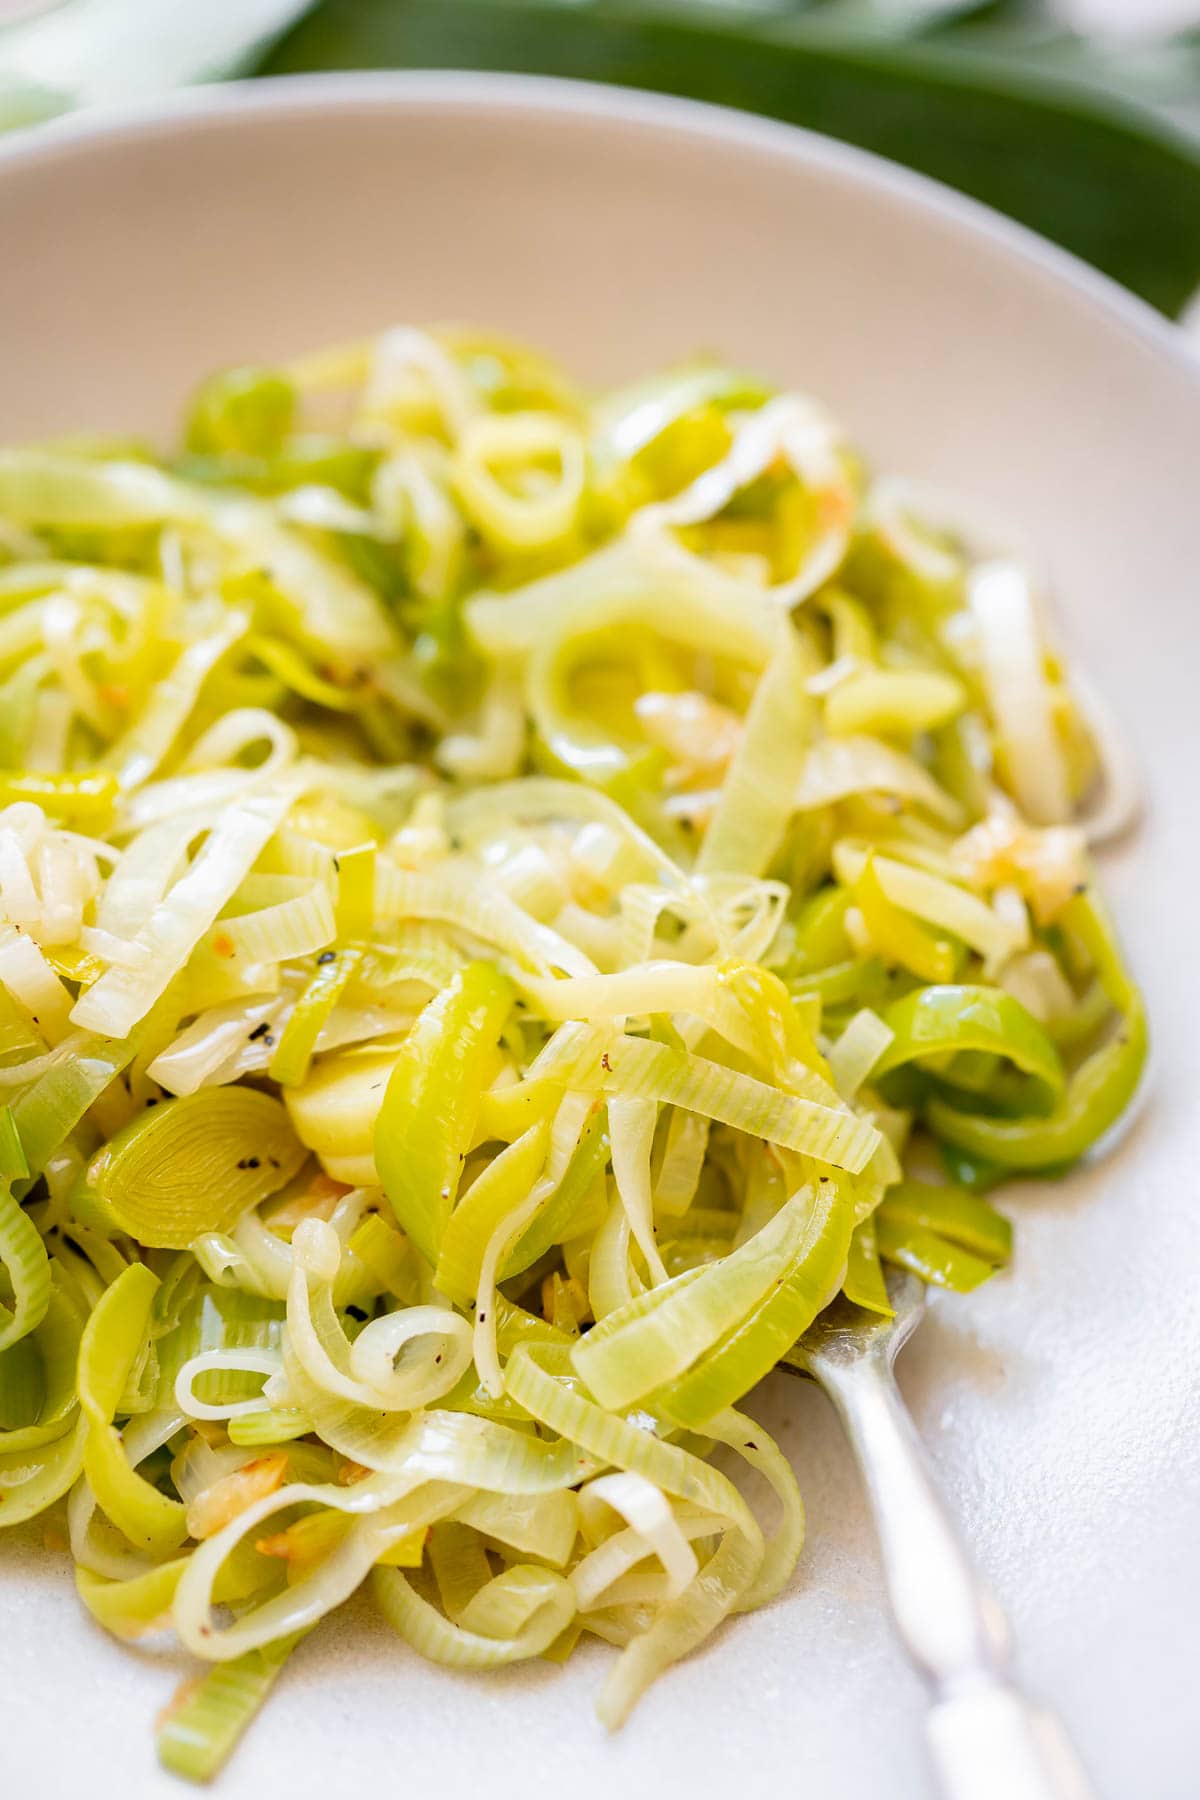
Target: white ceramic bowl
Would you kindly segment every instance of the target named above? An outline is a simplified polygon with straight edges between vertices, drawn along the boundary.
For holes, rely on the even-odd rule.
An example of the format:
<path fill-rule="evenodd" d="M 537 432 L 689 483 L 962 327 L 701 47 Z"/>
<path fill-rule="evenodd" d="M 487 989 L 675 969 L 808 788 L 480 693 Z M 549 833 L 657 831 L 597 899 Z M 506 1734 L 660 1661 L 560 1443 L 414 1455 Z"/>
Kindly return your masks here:
<path fill-rule="evenodd" d="M 403 319 L 469 318 L 515 331 L 564 354 L 585 376 L 622 377 L 706 345 L 822 395 L 883 465 L 948 484 L 1016 521 L 1047 553 L 1068 638 L 1133 729 L 1151 794 L 1148 823 L 1107 874 L 1156 1030 L 1155 1077 L 1138 1125 L 1100 1167 L 1014 1196 L 1018 1247 L 1013 1273 L 970 1298 L 938 1306 L 901 1367 L 925 1440 L 974 1552 L 1014 1619 L 1029 1681 L 1057 1702 L 1108 1795 L 1175 1800 L 1194 1794 L 1195 1700 L 1191 1647 L 1200 1594 L 1197 1249 L 1197 705 L 1196 480 L 1200 462 L 1200 375 L 1181 339 L 1142 306 L 1056 251 L 945 191 L 839 145 L 732 114 L 568 84 L 438 75 L 332 79 L 205 93 L 115 119 L 62 125 L 0 147 L 0 438 L 82 427 L 166 428 L 195 375 L 225 361 L 267 358 Z M 760 1400 L 794 1455 L 810 1506 L 811 1538 L 793 1592 L 660 1682 L 620 1738 L 604 1740 L 589 1710 L 602 1653 L 500 1679 L 460 1679 L 417 1663 L 363 1607 L 327 1624 L 299 1655 L 220 1784 L 225 1797 L 416 1780 L 445 1798 L 523 1790 L 695 1800 L 744 1788 L 836 1792 L 846 1800 L 925 1794 L 917 1692 L 884 1623 L 874 1550 L 847 1456 L 817 1394 L 777 1378 Z M 29 1541 L 0 1549 L 5 1777 L 93 1797 L 179 1791 L 153 1771 L 149 1722 L 179 1676 L 172 1659 L 120 1650 L 82 1617 L 63 1563 Z"/>

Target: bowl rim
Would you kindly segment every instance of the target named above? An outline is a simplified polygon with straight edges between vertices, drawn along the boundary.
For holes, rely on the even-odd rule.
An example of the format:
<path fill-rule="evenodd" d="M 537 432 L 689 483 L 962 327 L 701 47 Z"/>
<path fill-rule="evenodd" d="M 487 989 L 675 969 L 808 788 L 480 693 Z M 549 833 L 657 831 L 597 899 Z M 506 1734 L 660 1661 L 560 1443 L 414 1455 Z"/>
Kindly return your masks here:
<path fill-rule="evenodd" d="M 562 77 L 450 69 L 333 71 L 216 82 L 82 110 L 30 125 L 0 139 L 0 200 L 5 180 L 26 170 L 68 161 L 95 146 L 184 134 L 197 127 L 275 118 L 296 119 L 362 112 L 468 110 L 588 124 L 621 124 L 756 152 L 792 166 L 815 169 L 855 189 L 882 191 L 905 208 L 987 244 L 1141 341 L 1142 346 L 1167 362 L 1200 395 L 1200 356 L 1179 326 L 1116 281 L 1024 225 L 937 180 L 877 154 L 804 127 L 729 107 L 661 93 Z"/>

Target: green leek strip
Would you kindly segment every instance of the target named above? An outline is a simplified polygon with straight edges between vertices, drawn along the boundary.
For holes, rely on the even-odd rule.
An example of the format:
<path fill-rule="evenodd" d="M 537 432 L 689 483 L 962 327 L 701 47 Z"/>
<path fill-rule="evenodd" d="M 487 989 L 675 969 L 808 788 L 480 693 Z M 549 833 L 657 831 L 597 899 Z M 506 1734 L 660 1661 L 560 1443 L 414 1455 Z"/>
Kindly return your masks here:
<path fill-rule="evenodd" d="M 1080 1157 L 1119 1121 L 1137 1091 L 1149 1046 L 1145 1015 L 1140 1006 L 1129 1011 L 1114 1037 L 1085 1060 L 1070 1078 L 1065 1096 L 1051 1115 L 1006 1120 L 967 1112 L 935 1098 L 927 1102 L 924 1115 L 931 1129 L 940 1137 L 975 1158 L 1008 1169 L 1059 1169 Z"/>
<path fill-rule="evenodd" d="M 179 1306 L 164 1311 L 165 1286 L 156 1299 L 154 1328 L 154 1357 L 156 1384 L 152 1395 L 154 1406 L 165 1407 L 176 1404 L 176 1382 L 182 1368 L 199 1355 L 248 1349 L 278 1353 L 282 1344 L 284 1308 L 278 1301 L 239 1291 L 212 1287 L 205 1283 Z M 191 1390 L 202 1403 L 223 1404 L 254 1399 L 260 1395 L 262 1377 L 232 1369 L 215 1369 L 198 1377 Z M 164 1315 L 176 1321 L 167 1330 L 161 1330 Z"/>
<path fill-rule="evenodd" d="M 209 1670 L 198 1687 L 189 1692 L 181 1704 L 170 1708 L 158 1730 L 156 1744 L 159 1762 L 171 1772 L 198 1783 L 211 1780 L 223 1766 L 241 1736 L 265 1700 L 287 1660 L 305 1633 L 295 1633 Z"/>
<path fill-rule="evenodd" d="M 13 1196 L 6 1182 L 0 1184 L 0 1261 L 12 1291 L 12 1306 L 0 1304 L 0 1353 L 15 1344 L 36 1328 L 46 1316 L 51 1296 L 51 1270 L 48 1256 L 37 1227 Z"/>
<path fill-rule="evenodd" d="M 0 1058 L 24 1061 L 41 1053 L 44 1046 L 37 1030 L 31 1025 L 29 1016 L 15 1002 L 5 986 L 0 982 Z"/>
<path fill-rule="evenodd" d="M 280 1102 L 257 1090 L 240 1086 L 207 1088 L 142 1112 L 97 1155 L 89 1170 L 89 1183 L 123 1229 L 146 1245 L 184 1249 L 202 1232 L 229 1230 L 241 1216 L 284 1185 L 298 1170 L 307 1156 Z"/>
<path fill-rule="evenodd" d="M 875 1082 L 899 1066 L 952 1052 L 979 1051 L 997 1053 L 1038 1083 L 1052 1104 L 1064 1093 L 1065 1077 L 1058 1051 L 1041 1026 L 1013 996 L 993 987 L 952 984 L 925 987 L 882 1009 L 881 1016 L 894 1035 L 872 1070 Z"/>
<path fill-rule="evenodd" d="M 437 1265 L 442 1236 L 453 1207 L 465 1155 L 472 1141 L 480 1101 L 482 1072 L 511 1010 L 514 989 L 492 965 L 475 962 L 459 973 L 424 1009 L 409 1034 L 390 1078 L 375 1128 L 375 1158 L 380 1177 L 398 1221 L 432 1267 Z"/>
<path fill-rule="evenodd" d="M 797 1002 L 813 996 L 827 1009 L 851 1005 L 871 1005 L 877 1007 L 887 987 L 883 964 L 877 957 L 869 957 L 835 964 L 815 973 L 794 977 L 789 984 Z"/>
<path fill-rule="evenodd" d="M 11 1106 L 0 1106 L 0 1181 L 27 1180 L 31 1172 Z"/>
<path fill-rule="evenodd" d="M 67 1291 L 57 1263 L 52 1264 L 53 1285 L 45 1317 L 29 1336 L 20 1340 L 20 1349 L 36 1355 L 40 1381 L 35 1423 L 15 1424 L 0 1432 L 0 1456 L 38 1450 L 65 1436 L 74 1425 L 77 1411 L 76 1364 L 85 1315 Z M 2 1367 L 15 1352 L 16 1346 L 4 1355 Z M 0 1380 L 0 1397 L 6 1392 Z"/>
<path fill-rule="evenodd" d="M 577 1493 L 569 1489 L 538 1496 L 512 1496 L 480 1493 L 459 1508 L 455 1518 L 511 1549 L 533 1554 L 556 1568 L 563 1568 L 570 1560 L 579 1528 L 579 1506 Z"/>
<path fill-rule="evenodd" d="M 110 818 L 117 795 L 116 779 L 109 773 L 49 773 L 0 770 L 0 807 L 22 801 L 36 803 L 51 817 L 85 825 L 102 824 Z"/>
<path fill-rule="evenodd" d="M 747 1244 L 712 1265 L 689 1271 L 641 1295 L 600 1321 L 575 1348 L 571 1357 L 579 1375 L 603 1406 L 621 1410 L 685 1371 L 748 1316 L 794 1260 L 804 1241 L 813 1204 L 812 1190 L 803 1187 Z"/>
<path fill-rule="evenodd" d="M 851 1236 L 843 1292 L 849 1301 L 869 1311 L 885 1316 L 892 1316 L 893 1312 L 880 1263 L 874 1214 L 858 1224 Z"/>
<path fill-rule="evenodd" d="M 239 1446 L 268 1447 L 294 1441 L 312 1432 L 312 1423 L 304 1412 L 296 1408 L 263 1408 L 262 1410 L 229 1418 L 226 1430 L 231 1442 Z"/>
<path fill-rule="evenodd" d="M 880 1256 L 931 1284 L 958 1292 L 969 1292 L 987 1280 L 995 1271 L 995 1263 L 978 1256 L 938 1234 L 889 1217 L 881 1210 L 875 1223 Z"/>
<path fill-rule="evenodd" d="M 366 842 L 350 849 L 339 851 L 335 859 L 337 875 L 337 895 L 335 910 L 337 934 L 342 940 L 369 937 L 374 922 L 377 848 L 374 842 Z"/>
<path fill-rule="evenodd" d="M 271 1057 L 269 1071 L 272 1079 L 285 1086 L 298 1086 L 307 1077 L 317 1040 L 347 984 L 363 965 L 363 953 L 355 948 L 337 951 L 325 951 L 319 956 L 316 970 L 294 1006 Z"/>
<path fill-rule="evenodd" d="M 82 1601 L 96 1621 L 118 1638 L 133 1640 L 155 1627 L 169 1616 L 173 1595 L 188 1558 L 182 1557 L 161 1564 L 129 1579 L 109 1579 L 79 1565 L 75 1570 L 76 1587 Z"/>
<path fill-rule="evenodd" d="M 129 1374 L 144 1342 L 159 1281 L 143 1264 L 132 1264 L 105 1292 L 84 1329 L 79 1358 L 79 1398 L 89 1428 L 84 1454 L 84 1467 L 100 1508 L 136 1547 L 161 1555 L 177 1549 L 188 1535 L 184 1505 L 161 1494 L 129 1464 L 112 1421 Z"/>
<path fill-rule="evenodd" d="M 822 1177 L 806 1224 L 804 1238 L 786 1274 L 750 1315 L 691 1370 L 650 1397 L 648 1404 L 682 1425 L 695 1430 L 738 1399 L 769 1372 L 834 1295 L 844 1280 L 854 1219 L 854 1206 L 835 1180 Z"/>
<path fill-rule="evenodd" d="M 1009 1221 L 981 1198 L 960 1187 L 934 1185 L 912 1180 L 905 1180 L 888 1189 L 876 1217 L 886 1217 L 891 1224 L 932 1231 L 996 1266 L 1009 1262 L 1012 1249 L 1012 1228 Z"/>
<path fill-rule="evenodd" d="M 417 1260 L 407 1239 L 379 1214 L 371 1213 L 365 1217 L 349 1239 L 347 1251 L 363 1265 L 377 1290 L 394 1294 L 408 1303 L 415 1303 L 418 1297 L 419 1280 Z"/>
<path fill-rule="evenodd" d="M 583 1215 L 603 1178 L 610 1154 L 610 1144 L 604 1112 L 600 1107 L 588 1120 L 561 1181 L 540 1212 L 526 1229 L 506 1259 L 501 1279 L 508 1280 L 530 1268 L 554 1245 L 561 1243 L 583 1228 Z"/>
<path fill-rule="evenodd" d="M 145 1033 L 138 1032 L 122 1041 L 88 1037 L 55 1050 L 53 1063 L 12 1104 L 12 1113 L 31 1172 L 38 1175 L 91 1107 L 138 1053 Z"/>
<path fill-rule="evenodd" d="M 8 1440 L 10 1431 L 37 1431 L 44 1399 L 44 1374 L 38 1345 L 33 1335 L 27 1335 L 0 1353 L 0 1452 L 12 1446 Z M 50 1432 L 44 1441 L 52 1441 L 58 1433 Z"/>
<path fill-rule="evenodd" d="M 477 1295 L 485 1252 L 498 1227 L 530 1194 L 545 1163 L 550 1134 L 549 1120 L 541 1120 L 532 1125 L 523 1135 L 496 1156 L 479 1175 L 444 1225 L 434 1281 L 437 1289 L 459 1304 L 466 1305 Z"/>
<path fill-rule="evenodd" d="M 1114 1006 L 1123 1014 L 1113 1035 L 1096 1049 L 1071 1073 L 1065 1092 L 1050 1115 L 1029 1118 L 999 1118 L 970 1113 L 937 1099 L 928 1102 L 924 1114 L 933 1132 L 974 1159 L 1009 1169 L 1058 1169 L 1078 1159 L 1120 1119 L 1138 1089 L 1148 1050 L 1148 1032 L 1143 1002 L 1124 969 L 1111 927 L 1091 893 L 1074 897 L 1062 914 L 1062 924 L 1081 938 Z"/>
<path fill-rule="evenodd" d="M 812 655 L 786 617 L 781 619 L 779 645 L 757 685 L 745 721 L 743 734 L 724 780 L 717 809 L 705 835 L 697 863 L 698 873 L 729 871 L 758 876 L 766 869 L 778 847 L 792 813 L 813 728 L 814 707 L 805 684 L 815 665 Z"/>
<path fill-rule="evenodd" d="M 622 1036 L 583 1025 L 566 1025 L 557 1034 L 532 1070 L 578 1090 L 649 1099 L 678 1106 L 857 1174 L 868 1164 L 881 1136 L 868 1119 L 792 1095 L 718 1064 L 658 1042 Z"/>

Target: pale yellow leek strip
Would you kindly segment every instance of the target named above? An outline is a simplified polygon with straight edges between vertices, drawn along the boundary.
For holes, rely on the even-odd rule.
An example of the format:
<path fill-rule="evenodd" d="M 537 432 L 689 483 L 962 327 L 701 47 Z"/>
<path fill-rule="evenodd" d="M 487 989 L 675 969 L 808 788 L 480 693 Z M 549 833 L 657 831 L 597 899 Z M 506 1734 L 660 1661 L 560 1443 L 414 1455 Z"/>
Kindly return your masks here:
<path fill-rule="evenodd" d="M 469 1489 L 452 1483 L 388 1476 L 373 1476 L 349 1486 L 289 1481 L 251 1504 L 193 1552 L 176 1588 L 173 1606 L 174 1625 L 187 1650 L 209 1661 L 227 1661 L 313 1623 L 348 1597 L 386 1550 L 418 1528 L 448 1514 L 468 1496 Z M 268 1517 L 302 1503 L 311 1503 L 347 1514 L 352 1520 L 350 1532 L 285 1590 L 260 1601 L 229 1624 L 219 1625 L 213 1616 L 214 1588 L 231 1553 L 244 1541 L 256 1542 Z"/>
<path fill-rule="evenodd" d="M 296 797 L 295 786 L 280 785 L 276 790 L 245 797 L 231 806 L 214 826 L 187 872 L 174 884 L 130 944 L 139 953 L 136 965 L 111 966 L 77 1001 L 70 1015 L 74 1024 L 113 1037 L 125 1037 L 164 992 L 171 979 L 181 969 L 198 938 L 211 926 L 290 809 Z"/>
<path fill-rule="evenodd" d="M 207 678 L 226 653 L 249 630 L 249 615 L 230 608 L 224 611 L 218 628 L 182 646 L 173 666 L 154 686 L 147 703 L 128 730 L 110 747 L 105 758 L 106 765 L 113 770 L 122 792 L 129 792 L 145 783 L 169 752 L 192 712 Z"/>
<path fill-rule="evenodd" d="M 363 1409 L 408 1411 L 438 1401 L 465 1371 L 470 1359 L 470 1333 L 465 1321 L 450 1310 L 432 1306 L 403 1308 L 370 1321 L 351 1345 L 333 1304 L 333 1289 L 342 1259 L 341 1243 L 333 1227 L 320 1219 L 304 1220 L 293 1235 L 293 1263 L 287 1298 L 289 1352 L 320 1391 Z"/>
<path fill-rule="evenodd" d="M 591 1244 L 588 1266 L 588 1296 L 594 1319 L 600 1320 L 628 1303 L 635 1295 L 644 1291 L 644 1285 L 631 1268 L 630 1253 L 632 1238 L 629 1215 L 614 1195 L 603 1221 Z"/>
<path fill-rule="evenodd" d="M 946 724 L 965 709 L 969 699 L 961 681 L 941 671 L 919 668 L 875 668 L 859 670 L 832 688 L 825 701 L 824 716 L 827 729 L 834 734 L 857 733 L 910 737 Z"/>
<path fill-rule="evenodd" d="M 652 1286 L 668 1279 L 655 1238 L 650 1162 L 659 1105 L 652 1099 L 614 1097 L 609 1101 L 608 1114 L 613 1176 L 620 1202 L 629 1220 L 632 1235 L 643 1255 Z"/>
<path fill-rule="evenodd" d="M 433 1662 L 460 1669 L 491 1669 L 543 1654 L 568 1627 L 576 1611 L 573 1588 L 560 1574 L 528 1564 L 519 1564 L 492 1579 L 463 1610 L 458 1622 L 449 1621 L 428 1601 L 419 1596 L 399 1569 L 376 1567 L 372 1577 L 373 1593 L 385 1617 L 412 1648 Z"/>
<path fill-rule="evenodd" d="M 52 968 L 40 948 L 27 933 L 19 931 L 7 923 L 0 923 L 0 982 L 49 1045 L 59 1044 L 70 1032 L 72 1002 L 69 990 Z"/>
<path fill-rule="evenodd" d="M 716 518 L 743 488 L 781 460 L 788 464 L 812 495 L 818 517 L 813 541 L 797 570 L 765 591 L 777 605 L 790 607 L 805 599 L 833 575 L 845 556 L 855 505 L 853 488 L 842 456 L 839 430 L 826 413 L 806 396 L 790 393 L 777 396 L 739 422 L 726 458 L 701 473 L 690 486 L 669 500 L 645 507 L 631 520 L 631 533 L 649 534 L 668 527 L 698 524 Z"/>
<path fill-rule="evenodd" d="M 364 1467 L 390 1476 L 463 1482 L 470 1489 L 510 1495 L 536 1495 L 571 1488 L 598 1468 L 569 1441 L 532 1437 L 524 1427 L 515 1428 L 472 1413 L 434 1407 L 410 1415 L 356 1407 L 315 1382 L 286 1348 L 283 1367 L 289 1394 L 324 1443 Z M 514 1311 L 501 1295 L 498 1310 L 498 1342 L 503 1355 L 536 1330 L 544 1341 L 569 1345 L 570 1339 L 546 1323 L 526 1315 L 509 1334 Z"/>
<path fill-rule="evenodd" d="M 237 958 L 244 964 L 268 965 L 273 961 L 291 960 L 323 950 L 332 943 L 337 933 L 333 899 L 328 886 L 322 881 L 316 881 L 305 893 L 219 923 L 223 954 Z"/>
<path fill-rule="evenodd" d="M 793 805 L 797 812 L 816 811 L 858 794 L 883 794 L 910 801 L 951 826 L 963 824 L 963 809 L 914 758 L 876 738 L 852 734 L 822 739 L 812 745 L 806 755 Z"/>
<path fill-rule="evenodd" d="M 506 553 L 535 550 L 565 538 L 574 525 L 583 493 L 586 468 L 585 448 L 580 433 L 564 420 L 550 413 L 483 414 L 467 423 L 459 436 L 452 466 L 452 479 L 465 509 L 484 537 Z M 547 476 L 542 466 L 550 458 L 558 465 L 555 476 Z"/>
<path fill-rule="evenodd" d="M 543 1118 L 536 1121 L 485 1167 L 453 1210 L 442 1237 L 435 1277 L 436 1288 L 460 1305 L 468 1303 L 481 1293 L 483 1267 L 488 1246 L 497 1232 L 529 1198 L 544 1167 L 550 1138 L 550 1119 Z"/>
<path fill-rule="evenodd" d="M 852 1100 L 895 1035 L 892 1030 L 871 1008 L 863 1008 L 853 1016 L 830 1051 L 828 1061 L 837 1089 L 845 1100 Z"/>
<path fill-rule="evenodd" d="M 1042 643 L 1029 576 L 1018 564 L 993 560 L 976 566 L 967 577 L 968 602 L 977 633 L 984 685 L 1008 776 L 1021 809 L 1035 824 L 1048 825 L 1067 820 L 1071 811 L 1065 762 L 1056 731 Z"/>
<path fill-rule="evenodd" d="M 432 334 L 409 326 L 398 326 L 381 334 L 367 348 L 361 408 L 365 419 L 398 419 L 415 423 L 414 408 L 431 407 L 451 442 L 461 436 L 482 413 L 482 404 L 463 368 Z M 358 346 L 346 352 L 344 363 L 330 365 L 348 372 L 357 366 Z M 311 371 L 314 366 L 310 358 L 305 367 Z"/>
<path fill-rule="evenodd" d="M 720 970 L 715 967 L 662 960 L 645 962 L 618 972 L 556 980 L 519 975 L 519 989 L 533 1002 L 539 1017 L 553 1024 L 571 1020 L 598 1020 L 686 1012 L 706 1017 L 716 1009 L 720 990 Z"/>
<path fill-rule="evenodd" d="M 619 540 L 565 569 L 504 595 L 481 593 L 466 603 L 465 618 L 480 644 L 493 655 L 523 655 L 562 637 L 613 626 L 638 624 L 693 649 L 756 668 L 764 666 L 775 648 L 778 619 L 773 605 L 690 556 L 677 545 L 653 535 Z"/>
<path fill-rule="evenodd" d="M 596 965 L 573 944 L 529 915 L 495 884 L 483 879 L 479 871 L 452 868 L 423 872 L 402 870 L 382 856 L 376 868 L 375 905 L 379 918 L 435 920 L 454 925 L 477 940 L 503 951 L 521 966 L 545 975 L 558 968 L 571 975 L 594 974 Z"/>
<path fill-rule="evenodd" d="M 722 786 L 716 812 L 706 832 L 697 863 L 699 874 L 727 871 L 756 876 L 763 873 L 779 845 L 795 805 L 795 799 L 813 730 L 814 708 L 804 685 L 815 664 L 809 650 L 787 618 L 781 619 L 779 645 L 758 683 L 746 717 L 744 730 Z"/>
<path fill-rule="evenodd" d="M 644 866 L 638 873 L 653 874 L 683 888 L 688 882 L 683 870 L 610 796 L 579 783 L 550 777 L 532 775 L 489 785 L 477 791 L 452 795 L 446 807 L 447 827 L 469 847 L 481 846 L 515 826 L 561 822 L 586 828 L 589 823 L 606 826 L 617 834 L 624 849 Z"/>
<path fill-rule="evenodd" d="M 479 1271 L 473 1340 L 475 1365 L 484 1386 L 494 1399 L 505 1392 L 505 1380 L 501 1369 L 497 1342 L 498 1278 L 510 1252 L 553 1194 L 557 1182 L 546 1176 L 495 1225 L 484 1250 Z M 514 1144 L 506 1154 L 511 1156 L 519 1147 Z"/>
<path fill-rule="evenodd" d="M 668 1219 L 679 1218 L 686 1214 L 694 1199 L 708 1151 L 711 1120 L 676 1107 L 672 1111 L 661 1164 L 654 1190 L 654 1208 L 656 1213 Z"/>
<path fill-rule="evenodd" d="M 566 1489 L 540 1495 L 516 1496 L 479 1492 L 457 1510 L 456 1519 L 512 1550 L 532 1555 L 556 1568 L 564 1568 L 571 1559 L 580 1525 L 579 1498 L 573 1490 Z"/>
<path fill-rule="evenodd" d="M 766 1540 L 766 1552 L 756 1580 L 738 1603 L 737 1611 L 751 1611 L 775 1598 L 784 1588 L 794 1572 L 804 1543 L 806 1522 L 803 1503 L 793 1467 L 772 1437 L 759 1423 L 732 1407 L 706 1423 L 706 1435 L 729 1447 L 765 1481 L 774 1494 L 778 1507 L 778 1521 L 774 1531 Z"/>
<path fill-rule="evenodd" d="M 615 1512 L 641 1542 L 641 1554 L 650 1553 L 660 1562 L 666 1579 L 665 1596 L 671 1600 L 686 1589 L 698 1572 L 697 1556 L 678 1522 L 665 1493 L 643 1475 L 627 1470 L 596 1477 L 580 1490 L 579 1503 L 585 1529 L 595 1538 L 594 1512 L 597 1507 Z"/>
<path fill-rule="evenodd" d="M 874 1152 L 880 1135 L 872 1124 L 849 1111 L 802 1098 L 703 1058 L 645 1039 L 612 1036 L 611 1028 L 569 1024 L 560 1028 L 531 1069 L 530 1076 L 545 1076 L 574 1089 L 671 1103 L 782 1145 L 859 1173 Z"/>
<path fill-rule="evenodd" d="M 1027 945 L 1029 938 L 1028 922 L 1004 917 L 975 894 L 925 870 L 878 853 L 871 860 L 886 898 L 894 905 L 957 936 L 990 963 L 999 963 Z M 863 846 L 844 839 L 833 847 L 833 867 L 839 881 L 851 887 L 863 873 L 871 853 Z"/>

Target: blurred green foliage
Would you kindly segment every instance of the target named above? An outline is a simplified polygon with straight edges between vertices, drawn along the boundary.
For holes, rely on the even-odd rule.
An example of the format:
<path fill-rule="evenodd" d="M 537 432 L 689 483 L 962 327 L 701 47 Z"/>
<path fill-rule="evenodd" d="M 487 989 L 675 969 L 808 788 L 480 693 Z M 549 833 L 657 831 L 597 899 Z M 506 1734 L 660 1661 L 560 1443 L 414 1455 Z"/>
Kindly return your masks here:
<path fill-rule="evenodd" d="M 1153 47 L 1104 46 L 1064 32 L 1031 0 L 630 0 L 322 0 L 264 60 L 262 73 L 385 67 L 489 69 L 572 76 L 679 94 L 768 114 L 857 144 L 931 175 L 997 208 L 1070 249 L 1169 314 L 1178 314 L 1200 283 L 1200 41 L 1185 36 Z"/>

